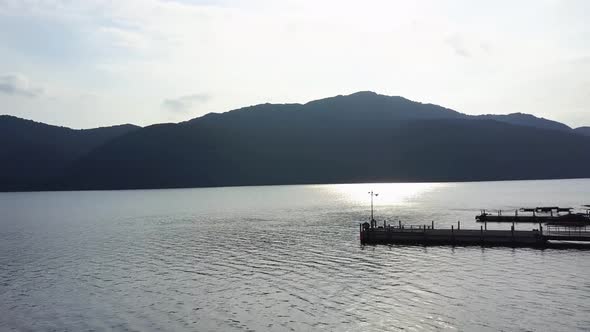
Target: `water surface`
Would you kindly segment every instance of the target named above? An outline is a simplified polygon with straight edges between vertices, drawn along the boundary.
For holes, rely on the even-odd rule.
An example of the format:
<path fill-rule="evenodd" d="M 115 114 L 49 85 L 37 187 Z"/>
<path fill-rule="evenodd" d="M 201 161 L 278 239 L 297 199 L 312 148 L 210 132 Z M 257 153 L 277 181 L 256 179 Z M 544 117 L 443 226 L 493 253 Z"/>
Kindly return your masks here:
<path fill-rule="evenodd" d="M 360 246 L 358 238 L 358 223 L 369 218 L 369 189 L 381 193 L 375 200 L 375 218 L 414 224 L 435 222 L 439 228 L 462 221 L 462 227 L 479 228 L 473 219 L 480 209 L 514 209 L 524 206 L 555 205 L 576 207 L 590 203 L 590 180 L 565 180 L 469 183 L 317 185 L 130 191 L 22 193 L 0 193 L 0 330 L 132 330 L 223 331 L 264 330 L 385 330 L 548 331 L 587 330 L 590 326 L 590 251 L 466 247 Z"/>

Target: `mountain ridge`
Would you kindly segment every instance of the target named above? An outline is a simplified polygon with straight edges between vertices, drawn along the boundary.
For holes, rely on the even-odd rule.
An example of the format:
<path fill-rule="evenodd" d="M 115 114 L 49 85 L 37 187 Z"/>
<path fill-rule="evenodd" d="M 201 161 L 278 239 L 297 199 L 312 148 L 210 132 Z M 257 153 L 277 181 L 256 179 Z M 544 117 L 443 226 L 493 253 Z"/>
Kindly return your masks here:
<path fill-rule="evenodd" d="M 113 133 L 101 128 L 82 130 L 76 136 L 73 129 L 49 126 L 63 137 L 46 146 L 47 134 L 30 148 L 26 140 L 20 144 L 10 144 L 7 135 L 3 145 L 4 157 L 13 164 L 0 164 L 0 190 L 138 189 L 272 184 L 328 183 L 407 181 L 471 181 L 579 177 L 590 177 L 590 137 L 557 122 L 525 114 L 471 116 L 433 104 L 418 103 L 399 96 L 387 96 L 365 91 L 349 95 L 341 95 L 300 104 L 261 104 L 241 108 L 222 113 L 211 113 L 179 123 L 157 124 L 141 128 L 123 126 L 121 132 Z M 94 144 L 76 145 L 69 141 L 84 141 L 81 137 Z M 100 133 L 100 140 L 89 139 L 94 130 Z M 6 120 L 0 116 L 0 130 Z"/>
<path fill-rule="evenodd" d="M 518 112 L 506 114 L 491 114 L 471 115 L 463 113 L 432 103 L 424 103 L 416 101 L 400 96 L 390 96 L 381 94 L 371 91 L 360 91 L 347 95 L 339 95 L 311 101 L 304 103 L 289 103 L 281 104 L 265 103 L 252 105 L 220 113 L 213 112 L 183 122 L 194 122 L 204 117 L 213 117 L 219 115 L 231 113 L 246 112 L 252 110 L 258 110 L 263 109 L 269 111 L 279 111 L 288 106 L 292 111 L 295 107 L 303 111 L 307 108 L 314 108 L 319 104 L 345 98 L 354 98 L 358 97 L 365 98 L 369 97 L 387 100 L 396 100 L 403 103 L 416 104 L 422 107 L 431 107 L 450 113 L 445 117 L 457 117 L 494 120 L 507 123 L 524 126 L 529 126 L 548 129 L 572 131 L 576 133 L 577 128 L 574 129 L 560 122 L 526 113 Z"/>

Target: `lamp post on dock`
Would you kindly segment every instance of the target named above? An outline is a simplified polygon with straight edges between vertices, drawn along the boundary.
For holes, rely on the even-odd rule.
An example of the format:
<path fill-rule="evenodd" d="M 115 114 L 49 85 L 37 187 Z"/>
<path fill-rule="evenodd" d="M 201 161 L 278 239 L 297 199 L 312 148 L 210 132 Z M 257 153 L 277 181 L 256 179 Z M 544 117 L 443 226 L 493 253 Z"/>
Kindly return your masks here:
<path fill-rule="evenodd" d="M 371 226 L 373 226 L 374 222 L 373 205 L 373 198 L 374 196 L 378 196 L 378 193 L 373 193 L 375 192 L 371 191 L 367 193 L 369 193 L 371 197 Z M 376 222 L 375 223 L 376 225 Z"/>

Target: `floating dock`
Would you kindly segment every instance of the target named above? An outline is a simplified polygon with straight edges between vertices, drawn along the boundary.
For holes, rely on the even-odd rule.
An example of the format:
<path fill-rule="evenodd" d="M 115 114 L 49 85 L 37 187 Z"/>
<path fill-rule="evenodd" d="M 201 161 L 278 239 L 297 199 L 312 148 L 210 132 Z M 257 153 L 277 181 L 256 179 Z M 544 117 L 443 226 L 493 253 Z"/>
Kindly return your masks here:
<path fill-rule="evenodd" d="M 407 226 L 403 225 L 395 226 L 390 225 L 370 227 L 369 223 L 360 224 L 360 240 L 362 244 L 415 244 L 424 245 L 495 246 L 526 247 L 576 247 L 585 246 L 590 248 L 590 229 L 585 227 L 545 226 L 539 225 L 539 228 L 528 231 L 522 230 L 515 230 L 513 226 L 508 230 L 486 230 L 482 225 L 480 229 L 455 229 L 453 225 L 450 229 L 435 229 L 433 225 Z M 567 241 L 589 242 L 587 244 L 581 243 L 567 243 Z"/>
<path fill-rule="evenodd" d="M 590 225 L 590 206 L 584 205 L 586 212 L 584 213 L 573 213 L 573 208 L 547 207 L 525 208 L 514 210 L 514 213 L 510 213 L 506 214 L 505 211 L 498 210 L 496 214 L 489 213 L 485 210 L 482 210 L 480 215 L 475 216 L 476 222 L 523 223 L 545 223 L 555 225 L 570 225 L 575 226 Z"/>

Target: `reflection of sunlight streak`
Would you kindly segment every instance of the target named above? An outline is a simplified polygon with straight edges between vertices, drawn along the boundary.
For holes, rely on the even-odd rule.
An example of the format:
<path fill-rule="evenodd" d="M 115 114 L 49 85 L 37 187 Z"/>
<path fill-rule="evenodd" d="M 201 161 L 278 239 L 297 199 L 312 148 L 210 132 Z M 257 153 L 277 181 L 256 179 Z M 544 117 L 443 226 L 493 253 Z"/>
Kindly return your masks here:
<path fill-rule="evenodd" d="M 362 184 L 343 184 L 326 186 L 325 188 L 341 198 L 355 204 L 363 204 L 369 202 L 370 198 L 368 192 L 372 190 L 380 195 L 374 199 L 376 205 L 405 205 L 410 204 L 413 200 L 417 199 L 422 195 L 444 185 L 440 183 L 378 183 L 370 184 L 364 183 Z"/>

